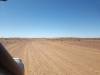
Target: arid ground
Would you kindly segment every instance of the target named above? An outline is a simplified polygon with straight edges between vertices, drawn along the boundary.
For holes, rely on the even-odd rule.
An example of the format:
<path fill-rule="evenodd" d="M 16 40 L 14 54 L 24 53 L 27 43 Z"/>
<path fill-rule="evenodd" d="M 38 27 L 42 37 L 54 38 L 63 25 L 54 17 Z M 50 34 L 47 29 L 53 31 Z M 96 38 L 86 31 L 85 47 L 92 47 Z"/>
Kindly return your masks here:
<path fill-rule="evenodd" d="M 52 40 L 48 39 L 1 39 L 0 41 L 3 43 L 9 52 L 13 57 L 18 57 L 22 59 L 25 66 L 25 75 L 100 75 L 100 40 L 98 39 L 50 39 Z"/>

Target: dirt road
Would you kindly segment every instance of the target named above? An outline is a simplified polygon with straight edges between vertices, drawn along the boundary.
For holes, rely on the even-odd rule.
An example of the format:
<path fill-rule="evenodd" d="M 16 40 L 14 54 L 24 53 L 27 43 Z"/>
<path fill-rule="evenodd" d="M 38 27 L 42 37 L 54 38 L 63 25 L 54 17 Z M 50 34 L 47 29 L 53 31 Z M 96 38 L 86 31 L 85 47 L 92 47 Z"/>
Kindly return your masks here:
<path fill-rule="evenodd" d="M 11 44 L 7 44 L 6 46 L 13 57 L 18 57 L 22 59 L 25 66 L 25 75 L 100 75 L 100 52 L 99 48 L 95 48 L 91 47 L 76 45 L 69 42 L 56 41 L 46 40 L 30 40 L 26 41 L 21 41 L 15 42 Z"/>

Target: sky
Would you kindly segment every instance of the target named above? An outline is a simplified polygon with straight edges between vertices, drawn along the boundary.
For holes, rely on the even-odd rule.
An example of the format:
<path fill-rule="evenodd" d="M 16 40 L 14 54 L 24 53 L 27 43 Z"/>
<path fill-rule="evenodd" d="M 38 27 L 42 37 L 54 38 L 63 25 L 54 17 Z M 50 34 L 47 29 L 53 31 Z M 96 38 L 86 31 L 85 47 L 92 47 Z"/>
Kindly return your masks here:
<path fill-rule="evenodd" d="M 100 37 L 100 0 L 9 0 L 6 2 L 0 2 L 0 37 Z"/>

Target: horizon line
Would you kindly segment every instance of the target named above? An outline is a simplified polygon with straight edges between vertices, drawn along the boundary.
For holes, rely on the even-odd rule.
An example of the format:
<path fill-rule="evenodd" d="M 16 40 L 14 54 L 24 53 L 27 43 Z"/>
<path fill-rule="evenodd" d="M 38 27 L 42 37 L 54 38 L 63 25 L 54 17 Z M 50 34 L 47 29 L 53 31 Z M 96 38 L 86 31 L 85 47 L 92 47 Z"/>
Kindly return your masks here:
<path fill-rule="evenodd" d="M 100 38 L 100 36 L 96 37 L 75 37 L 77 36 L 73 37 L 75 36 L 69 37 L 65 36 L 67 37 L 0 37 L 0 39 L 3 38 L 34 38 L 32 39 L 37 38 L 37 39 L 40 38 L 44 38 L 48 39 L 51 38 L 52 40 L 52 38 L 56 39 L 57 38 L 58 39 L 63 38 L 67 39 L 68 38 L 73 38 L 71 39 L 76 38 Z"/>

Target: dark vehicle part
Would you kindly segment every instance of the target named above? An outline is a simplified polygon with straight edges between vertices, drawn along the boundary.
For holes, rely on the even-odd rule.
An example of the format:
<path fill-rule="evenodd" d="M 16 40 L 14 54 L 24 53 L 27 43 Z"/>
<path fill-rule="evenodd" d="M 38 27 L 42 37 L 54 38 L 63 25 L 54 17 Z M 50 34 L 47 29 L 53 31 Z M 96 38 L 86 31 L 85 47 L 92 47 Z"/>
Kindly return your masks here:
<path fill-rule="evenodd" d="M 8 1 L 6 0 L 0 0 L 1 1 Z"/>
<path fill-rule="evenodd" d="M 19 58 L 13 58 L 14 60 L 17 64 L 21 70 L 22 74 L 23 75 L 24 75 L 24 65 L 21 59 Z"/>
<path fill-rule="evenodd" d="M 1 43 L 0 44 L 0 67 L 4 67 L 2 68 L 6 70 L 12 75 L 23 75 L 23 71 L 22 70 L 19 66 L 18 64 L 7 51 Z"/>

